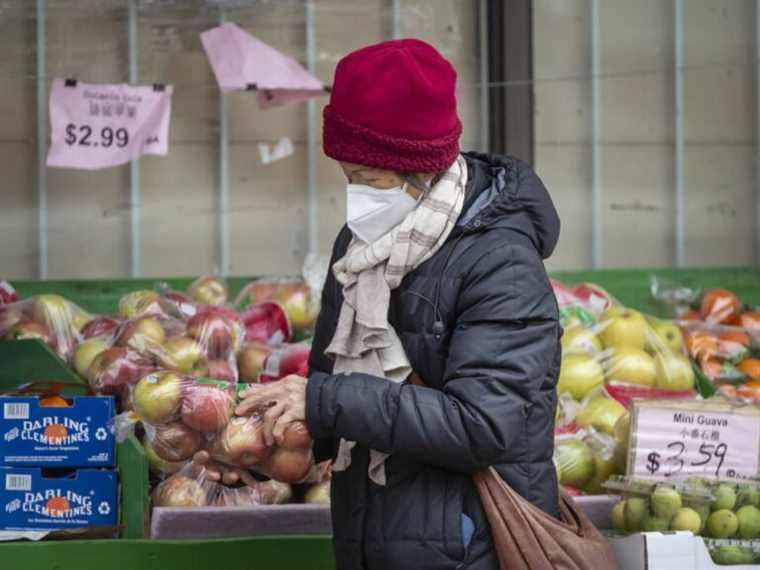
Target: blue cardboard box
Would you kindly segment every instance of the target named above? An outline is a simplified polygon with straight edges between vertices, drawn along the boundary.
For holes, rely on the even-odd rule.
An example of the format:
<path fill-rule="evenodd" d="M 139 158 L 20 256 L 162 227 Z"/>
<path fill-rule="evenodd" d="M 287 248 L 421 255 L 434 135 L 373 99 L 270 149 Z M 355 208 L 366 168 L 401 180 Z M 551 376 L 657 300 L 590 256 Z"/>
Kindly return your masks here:
<path fill-rule="evenodd" d="M 13 466 L 66 467 L 111 467 L 115 465 L 114 402 L 113 397 L 74 397 L 71 407 L 41 407 L 38 397 L 17 397 L 1 396 L 0 401 L 0 465 Z"/>
<path fill-rule="evenodd" d="M 94 527 L 116 527 L 118 519 L 118 480 L 116 470 L 81 470 L 62 476 L 45 476 L 40 468 L 0 467 L 0 530 L 15 531 L 25 530 L 50 531 Z"/>

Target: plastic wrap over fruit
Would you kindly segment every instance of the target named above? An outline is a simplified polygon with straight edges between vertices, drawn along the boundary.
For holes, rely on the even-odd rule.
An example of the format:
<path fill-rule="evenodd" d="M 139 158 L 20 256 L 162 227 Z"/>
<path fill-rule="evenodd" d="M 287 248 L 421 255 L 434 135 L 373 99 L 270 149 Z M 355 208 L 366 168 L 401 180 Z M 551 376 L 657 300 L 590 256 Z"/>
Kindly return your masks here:
<path fill-rule="evenodd" d="M 19 297 L 15 289 L 9 282 L 4 280 L 0 280 L 0 306 L 10 304 L 19 301 Z"/>
<path fill-rule="evenodd" d="M 173 426 L 174 433 L 179 433 L 180 429 L 189 428 L 186 433 L 191 434 L 195 431 L 208 436 L 224 430 L 231 418 L 235 400 L 234 385 L 226 382 L 200 380 L 172 371 L 161 370 L 149 374 L 140 379 L 131 389 L 131 397 L 134 413 L 144 424 L 152 426 L 160 433 L 159 427 Z"/>
<path fill-rule="evenodd" d="M 254 305 L 276 302 L 284 311 L 289 324 L 288 328 L 296 338 L 302 339 L 312 335 L 319 309 L 319 299 L 323 282 L 318 282 L 320 273 L 318 268 L 319 264 L 315 261 L 313 267 L 309 266 L 308 276 L 309 280 L 294 278 L 263 278 L 252 282 L 245 286 L 238 295 L 235 301 L 235 305 L 243 314 L 247 315 L 246 309 Z M 281 326 L 279 318 L 274 309 L 270 309 L 272 314 L 270 327 Z M 260 333 L 251 325 L 251 340 L 263 340 L 252 336 Z M 254 323 L 253 318 L 244 316 L 244 320 Z M 287 342 L 289 338 L 284 338 L 282 342 Z"/>
<path fill-rule="evenodd" d="M 164 304 L 169 307 L 173 315 L 186 321 L 196 315 L 199 309 L 199 304 L 193 301 L 191 297 L 186 293 L 174 290 L 166 283 L 160 283 L 156 288 L 164 300 Z"/>
<path fill-rule="evenodd" d="M 555 436 L 554 462 L 560 484 L 587 494 L 600 494 L 604 493 L 602 485 L 613 475 L 621 472 L 616 456 L 616 441 L 612 435 L 598 431 L 590 427 Z"/>
<path fill-rule="evenodd" d="M 291 375 L 297 375 L 303 377 L 308 377 L 308 365 L 311 347 L 308 343 L 297 343 L 299 344 L 284 345 L 272 351 L 267 357 L 259 376 L 259 382 L 264 383 L 276 381 Z"/>
<path fill-rule="evenodd" d="M 62 358 L 68 361 L 71 357 L 75 346 L 83 337 L 82 332 L 95 317 L 77 305 L 58 295 L 44 294 L 10 304 L 0 305 L 0 338 L 10 340 L 38 339 L 49 345 Z"/>
<path fill-rule="evenodd" d="M 565 315 L 563 336 L 561 341 L 563 351 L 560 374 L 557 389 L 560 394 L 568 394 L 577 401 L 581 401 L 601 386 L 607 386 L 609 394 L 627 406 L 634 397 L 657 398 L 682 398 L 696 396 L 694 370 L 684 350 L 684 338 L 680 328 L 674 322 L 648 317 L 637 311 L 617 304 L 612 304 L 598 314 L 576 306 L 571 313 Z"/>
<path fill-rule="evenodd" d="M 153 505 L 159 507 L 238 507 L 279 504 L 287 503 L 292 497 L 291 485 L 276 481 L 257 481 L 249 480 L 249 484 L 233 487 L 211 479 L 207 468 L 192 463 L 188 463 L 155 487 L 152 494 Z"/>
<path fill-rule="evenodd" d="M 202 305 L 217 307 L 222 307 L 227 304 L 229 296 L 228 287 L 224 279 L 214 276 L 206 275 L 198 278 L 187 288 L 187 294 L 192 302 Z"/>
<path fill-rule="evenodd" d="M 165 302 L 158 292 L 150 290 L 137 290 L 124 295 L 120 300 L 118 306 L 118 313 L 120 318 L 125 319 L 134 319 L 141 316 L 170 317 L 171 313 L 170 308 Z"/>
<path fill-rule="evenodd" d="M 233 417 L 223 430 L 213 436 L 209 442 L 208 449 L 212 459 L 230 466 L 252 469 L 277 481 L 288 483 L 300 483 L 313 481 L 324 476 L 323 472 L 315 466 L 312 450 L 312 440 L 303 422 L 295 422 L 286 428 L 281 445 L 268 446 L 264 438 L 263 423 L 259 415 L 250 417 Z"/>

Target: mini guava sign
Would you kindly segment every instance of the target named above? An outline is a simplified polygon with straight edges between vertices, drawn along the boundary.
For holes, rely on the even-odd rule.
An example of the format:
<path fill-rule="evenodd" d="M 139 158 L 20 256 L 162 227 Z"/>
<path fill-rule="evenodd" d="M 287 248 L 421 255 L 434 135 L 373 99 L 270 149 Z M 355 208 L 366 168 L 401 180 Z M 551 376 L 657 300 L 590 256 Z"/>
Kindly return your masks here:
<path fill-rule="evenodd" d="M 641 401 L 633 403 L 628 472 L 632 476 L 659 478 L 681 478 L 691 476 L 740 479 L 757 479 L 760 463 L 760 411 L 757 407 L 740 405 L 736 406 L 720 401 Z"/>

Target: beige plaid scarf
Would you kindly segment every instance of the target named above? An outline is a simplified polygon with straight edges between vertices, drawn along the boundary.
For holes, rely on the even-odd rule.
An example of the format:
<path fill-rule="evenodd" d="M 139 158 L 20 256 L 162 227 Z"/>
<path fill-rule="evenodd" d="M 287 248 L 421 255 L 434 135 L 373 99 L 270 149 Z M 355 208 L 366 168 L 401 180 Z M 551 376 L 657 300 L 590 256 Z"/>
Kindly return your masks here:
<path fill-rule="evenodd" d="M 325 352 L 335 358 L 334 373 L 363 372 L 398 383 L 406 379 L 412 370 L 397 333 L 387 321 L 391 290 L 398 287 L 405 275 L 431 257 L 443 244 L 456 224 L 463 207 L 467 177 L 467 167 L 461 155 L 424 196 L 416 208 L 392 231 L 370 244 L 353 239 L 344 257 L 332 266 L 337 280 L 343 285 L 344 298 L 335 334 Z M 369 478 L 379 485 L 385 485 L 386 480 L 384 466 L 388 454 L 370 450 Z M 333 469 L 338 472 L 347 469 L 351 462 L 351 451 L 356 443 L 341 439 Z"/>

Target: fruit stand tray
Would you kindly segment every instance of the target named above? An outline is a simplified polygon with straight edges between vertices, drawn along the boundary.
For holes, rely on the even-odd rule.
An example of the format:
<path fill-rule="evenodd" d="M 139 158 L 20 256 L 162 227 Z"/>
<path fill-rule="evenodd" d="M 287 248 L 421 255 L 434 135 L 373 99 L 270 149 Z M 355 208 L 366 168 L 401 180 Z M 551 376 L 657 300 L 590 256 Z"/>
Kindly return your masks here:
<path fill-rule="evenodd" d="M 157 507 L 153 509 L 151 520 L 151 539 L 179 539 L 224 538 L 282 535 L 332 535 L 331 519 L 329 507 L 320 505 L 291 504 L 285 505 L 252 507 L 182 508 Z"/>
<path fill-rule="evenodd" d="M 44 343 L 39 340 L 0 341 L 0 390 L 14 389 L 20 385 L 31 382 L 52 383 L 58 383 L 80 387 L 86 387 L 86 382 L 67 366 L 63 360 Z"/>

